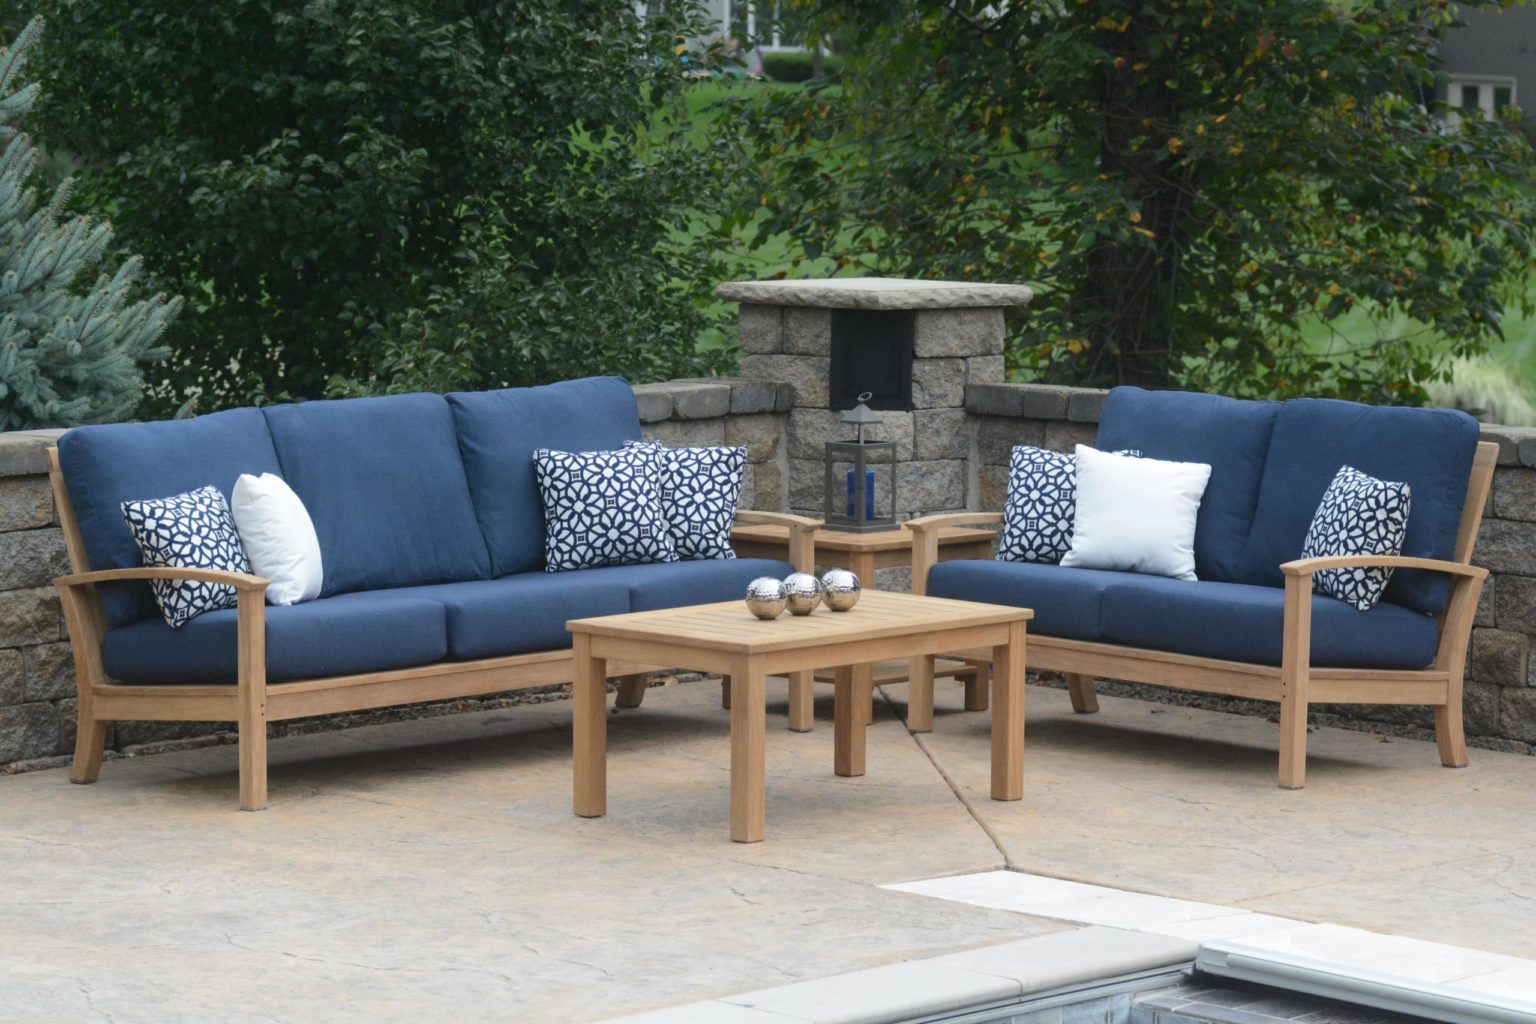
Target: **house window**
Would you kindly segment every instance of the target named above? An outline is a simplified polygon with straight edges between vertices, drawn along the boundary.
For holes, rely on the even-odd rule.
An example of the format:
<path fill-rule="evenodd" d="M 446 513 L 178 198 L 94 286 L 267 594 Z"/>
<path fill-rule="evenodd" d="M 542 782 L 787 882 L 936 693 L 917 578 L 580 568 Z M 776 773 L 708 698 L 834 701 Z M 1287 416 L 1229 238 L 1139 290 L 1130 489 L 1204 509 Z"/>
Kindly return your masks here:
<path fill-rule="evenodd" d="M 1447 93 L 1448 105 L 1452 108 L 1447 114 L 1447 120 L 1456 126 L 1463 117 L 1491 117 L 1501 114 L 1515 103 L 1516 85 L 1514 78 L 1500 77 L 1475 78 L 1458 76 L 1453 78 Z"/>

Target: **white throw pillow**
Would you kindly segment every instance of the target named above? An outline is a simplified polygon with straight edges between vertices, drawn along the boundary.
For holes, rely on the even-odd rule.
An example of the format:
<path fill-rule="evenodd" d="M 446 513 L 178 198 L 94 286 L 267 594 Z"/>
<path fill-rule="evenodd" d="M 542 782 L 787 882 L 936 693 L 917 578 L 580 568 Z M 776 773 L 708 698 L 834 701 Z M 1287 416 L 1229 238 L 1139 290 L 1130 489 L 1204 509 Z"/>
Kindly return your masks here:
<path fill-rule="evenodd" d="M 1076 447 L 1077 475 L 1077 506 L 1071 547 L 1060 565 L 1139 572 L 1191 580 L 1196 579 L 1193 545 L 1198 511 L 1211 471 L 1210 465 L 1137 458 L 1102 452 L 1082 444 Z"/>
<path fill-rule="evenodd" d="M 290 605 L 318 597 L 322 589 L 323 573 L 321 553 L 313 523 L 302 501 L 283 479 L 271 473 L 264 473 L 259 477 L 243 473 L 233 487 L 231 502 L 232 517 L 254 573 L 269 580 L 265 598 L 271 605 Z"/>

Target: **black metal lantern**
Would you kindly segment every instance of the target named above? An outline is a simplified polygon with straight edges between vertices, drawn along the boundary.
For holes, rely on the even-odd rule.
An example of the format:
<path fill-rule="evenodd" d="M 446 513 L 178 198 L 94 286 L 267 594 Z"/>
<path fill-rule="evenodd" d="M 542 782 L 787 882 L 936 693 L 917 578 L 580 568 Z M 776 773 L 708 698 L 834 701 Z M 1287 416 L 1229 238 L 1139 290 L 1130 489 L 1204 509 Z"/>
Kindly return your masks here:
<path fill-rule="evenodd" d="M 856 426 L 855 440 L 830 442 L 826 444 L 825 509 L 825 525 L 828 529 L 856 532 L 869 532 L 896 528 L 897 472 L 895 443 L 865 440 L 865 428 L 882 423 L 881 417 L 863 404 L 871 398 L 869 391 L 859 395 L 859 404 L 841 416 L 841 422 Z M 878 493 L 883 488 L 886 500 L 877 503 Z M 885 485 L 877 487 L 877 480 Z"/>

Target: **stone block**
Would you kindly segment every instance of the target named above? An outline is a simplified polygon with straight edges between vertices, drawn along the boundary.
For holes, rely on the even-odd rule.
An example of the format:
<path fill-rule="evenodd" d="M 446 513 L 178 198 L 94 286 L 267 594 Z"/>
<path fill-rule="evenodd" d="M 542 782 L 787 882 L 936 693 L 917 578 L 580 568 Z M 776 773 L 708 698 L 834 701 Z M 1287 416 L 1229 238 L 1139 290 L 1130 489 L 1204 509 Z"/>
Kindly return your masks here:
<path fill-rule="evenodd" d="M 1463 710 L 1465 731 L 1472 736 L 1497 736 L 1500 728 L 1500 705 L 1502 688 L 1494 684 L 1468 680 L 1464 685 Z"/>
<path fill-rule="evenodd" d="M 747 460 L 751 463 L 759 463 L 775 458 L 779 452 L 786 424 L 784 417 L 770 413 L 729 417 L 725 424 L 725 444 L 747 447 Z"/>
<path fill-rule="evenodd" d="M 826 442 L 850 440 L 855 436 L 854 428 L 840 422 L 842 412 L 823 408 L 794 408 L 788 416 L 788 449 L 791 458 L 824 462 Z M 914 414 L 910 412 L 881 411 L 882 424 L 866 429 L 866 439 L 895 442 L 898 462 L 913 458 Z"/>
<path fill-rule="evenodd" d="M 966 377 L 966 360 L 954 358 L 950 359 L 920 359 L 913 362 L 913 404 L 915 409 L 927 409 L 960 407 L 964 404 Z"/>
<path fill-rule="evenodd" d="M 766 511 L 781 511 L 787 507 L 782 468 L 776 460 L 752 465 L 753 487 L 751 502 L 746 507 Z"/>
<path fill-rule="evenodd" d="M 965 380 L 967 385 L 974 384 L 980 385 L 1005 383 L 1006 377 L 1006 365 L 1003 355 L 972 356 L 965 360 L 966 368 Z"/>
<path fill-rule="evenodd" d="M 1473 561 L 1496 573 L 1529 576 L 1536 576 L 1536 524 L 1499 519 L 1484 519 L 1480 528 Z"/>
<path fill-rule="evenodd" d="M 917 410 L 913 414 L 914 427 L 913 456 L 915 460 L 937 460 L 966 459 L 970 453 L 971 442 L 966 413 L 961 408 Z"/>
<path fill-rule="evenodd" d="M 56 445 L 59 437 L 65 432 L 61 429 L 0 433 L 0 477 L 12 477 L 46 475 L 48 471 L 46 450 Z"/>
<path fill-rule="evenodd" d="M 1536 467 L 1536 428 L 1526 428 L 1527 432 L 1520 440 L 1518 450 L 1519 461 L 1521 465 L 1529 467 Z"/>
<path fill-rule="evenodd" d="M 965 406 L 968 412 L 975 414 L 1005 417 L 1019 417 L 1023 415 L 1025 390 L 1023 385 L 997 384 L 972 384 L 965 387 Z"/>
<path fill-rule="evenodd" d="M 822 459 L 809 460 L 790 458 L 788 465 L 788 504 L 791 509 L 819 517 L 824 514 L 824 463 Z"/>
<path fill-rule="evenodd" d="M 967 500 L 966 489 L 966 462 L 962 460 L 926 460 L 902 464 L 898 468 L 898 491 L 897 510 L 898 516 L 918 516 L 965 509 Z"/>
<path fill-rule="evenodd" d="M 48 586 L 55 577 L 68 574 L 69 563 L 61 530 L 54 527 L 0 534 L 0 590 L 15 590 L 32 587 Z"/>
<path fill-rule="evenodd" d="M 1108 390 L 1094 389 L 1075 389 L 1069 398 L 1068 411 L 1068 419 L 1073 422 L 1098 424 L 1108 394 Z"/>
<path fill-rule="evenodd" d="M 25 664 L 23 655 L 20 649 L 2 649 L 0 653 L 0 706 L 19 704 L 25 702 Z"/>
<path fill-rule="evenodd" d="M 725 421 L 724 417 L 704 420 L 680 420 L 674 419 L 645 425 L 643 433 L 646 438 L 657 441 L 669 447 L 715 446 L 725 444 Z"/>
<path fill-rule="evenodd" d="M 718 418 L 726 415 L 730 412 L 731 389 L 727 384 L 697 384 L 675 385 L 672 397 L 673 418 L 694 420 Z"/>
<path fill-rule="evenodd" d="M 1473 630 L 1471 648 L 1471 674 L 1480 682 L 1508 687 L 1527 685 L 1529 638 L 1523 633 L 1493 628 L 1480 627 Z"/>
<path fill-rule="evenodd" d="M 783 340 L 782 307 L 750 304 L 742 304 L 738 311 L 738 322 L 741 352 L 756 354 L 774 354 L 783 352 Z"/>
<path fill-rule="evenodd" d="M 639 420 L 643 424 L 658 422 L 668 419 L 672 413 L 672 390 L 669 384 L 648 384 L 633 386 L 635 395 Z"/>
<path fill-rule="evenodd" d="M 725 282 L 716 287 L 715 294 L 724 301 L 746 304 L 892 310 L 945 309 L 960 307 L 1000 308 L 1026 304 L 1033 298 L 1033 291 L 1027 285 L 892 278 L 860 278 L 841 277 L 808 279 L 785 278 L 750 281 Z"/>
<path fill-rule="evenodd" d="M 733 415 L 744 415 L 773 412 L 778 400 L 779 386 L 773 382 L 730 380 L 730 391 L 729 412 Z"/>
<path fill-rule="evenodd" d="M 1077 444 L 1093 445 L 1096 438 L 1097 427 L 1096 423 L 1072 422 L 1057 422 L 1046 423 L 1042 447 L 1052 450 L 1071 453 Z"/>
<path fill-rule="evenodd" d="M 1499 734 L 1506 738 L 1525 743 L 1536 743 L 1536 687 L 1505 688 L 1499 696 Z"/>
<path fill-rule="evenodd" d="M 50 703 L 40 702 L 0 707 L 0 764 L 53 756 L 59 753 L 60 730 L 58 709 Z"/>
<path fill-rule="evenodd" d="M 1003 466 L 981 466 L 979 473 L 979 507 L 981 511 L 998 512 L 1003 511 L 1007 496 L 1008 470 Z"/>
<path fill-rule="evenodd" d="M 756 480 L 755 465 L 748 464 L 743 467 L 740 490 L 737 500 L 737 508 L 753 508 L 756 495 Z"/>
<path fill-rule="evenodd" d="M 744 355 L 739 359 L 741 376 L 747 379 L 783 382 L 793 387 L 793 402 L 795 406 L 811 408 L 829 408 L 829 388 L 830 358 L 800 355 L 774 355 Z"/>
<path fill-rule="evenodd" d="M 67 641 L 26 647 L 20 649 L 25 668 L 25 699 L 29 701 L 56 700 L 75 696 L 76 684 L 71 646 Z"/>
<path fill-rule="evenodd" d="M 988 417 L 978 419 L 976 429 L 978 453 L 982 464 L 1006 467 L 1010 462 L 1012 448 L 1017 445 L 1043 446 L 1047 424 L 1039 421 Z"/>
<path fill-rule="evenodd" d="M 1493 623 L 1484 623 L 1481 599 L 1479 604 L 1478 625 L 1495 624 L 1501 629 L 1515 631 L 1529 635 L 1536 634 L 1536 578 L 1516 575 L 1490 576 L 1485 583 L 1484 594 L 1492 590 L 1494 608 Z"/>
<path fill-rule="evenodd" d="M 791 306 L 784 309 L 783 329 L 784 343 L 783 351 L 794 354 L 817 356 L 829 356 L 831 339 L 831 309 L 825 308 Z"/>
<path fill-rule="evenodd" d="M 915 354 L 918 358 L 1001 355 L 1004 341 L 1004 316 L 1001 308 L 920 309 L 916 314 L 915 337 Z"/>
<path fill-rule="evenodd" d="M 1531 522 L 1536 522 L 1536 469 L 1520 467 L 1507 467 L 1497 469 L 1493 484 L 1493 512 L 1498 518 Z"/>
<path fill-rule="evenodd" d="M 876 570 L 874 585 L 877 589 L 888 592 L 911 593 L 911 566 L 893 566 Z"/>
<path fill-rule="evenodd" d="M 1473 623 L 1478 626 L 1497 626 L 1497 605 L 1496 600 L 1498 577 L 1490 575 L 1485 579 L 1480 595 Z M 1509 577 L 1514 580 L 1521 577 Z"/>
<path fill-rule="evenodd" d="M 0 592 L 0 647 L 15 647 L 57 641 L 64 638 L 59 598 L 52 587 Z"/>
<path fill-rule="evenodd" d="M 54 522 L 54 514 L 51 487 L 47 476 L 24 476 L 20 477 L 0 478 L 0 532 L 28 530 L 47 526 Z"/>

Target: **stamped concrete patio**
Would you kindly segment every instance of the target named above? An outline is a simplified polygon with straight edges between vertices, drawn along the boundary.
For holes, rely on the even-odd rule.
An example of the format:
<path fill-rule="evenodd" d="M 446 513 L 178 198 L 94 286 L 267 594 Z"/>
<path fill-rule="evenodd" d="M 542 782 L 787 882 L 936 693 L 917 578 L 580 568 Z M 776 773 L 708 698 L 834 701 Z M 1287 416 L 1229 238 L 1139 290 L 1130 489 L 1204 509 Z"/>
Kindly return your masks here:
<path fill-rule="evenodd" d="M 1536 784 L 1532 758 L 1474 749 L 1468 770 L 1441 769 L 1431 744 L 1322 728 L 1312 735 L 1309 788 L 1294 793 L 1274 787 L 1275 727 L 1262 720 L 1105 697 L 1098 716 L 1073 716 L 1063 692 L 1030 686 L 1025 800 L 1007 805 L 988 800 L 987 716 L 961 712 L 959 687 L 941 682 L 935 732 L 915 737 L 903 728 L 904 686 L 888 687 L 870 733 L 867 777 L 833 777 L 830 691 L 821 694 L 814 734 L 786 732 L 783 683 L 770 690 L 767 842 L 743 847 L 727 840 L 728 721 L 714 685 L 691 683 L 652 689 L 643 707 L 610 720 L 609 815 L 588 821 L 570 815 L 569 703 L 561 702 L 275 740 L 269 810 L 237 812 L 234 748 L 218 747 L 108 762 L 96 786 L 70 787 L 63 769 L 1 779 L 0 1000 L 6 1021 L 231 1021 L 586 1021 L 1080 927 L 1070 920 L 970 905 L 882 886 L 1002 868 L 1531 957 L 1536 955 Z"/>

